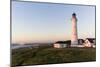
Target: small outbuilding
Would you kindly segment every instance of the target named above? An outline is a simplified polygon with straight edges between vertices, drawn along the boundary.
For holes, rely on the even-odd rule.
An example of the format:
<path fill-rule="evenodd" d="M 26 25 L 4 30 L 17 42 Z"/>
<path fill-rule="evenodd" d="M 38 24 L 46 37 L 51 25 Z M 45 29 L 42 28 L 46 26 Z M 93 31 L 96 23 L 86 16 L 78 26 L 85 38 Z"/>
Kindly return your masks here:
<path fill-rule="evenodd" d="M 54 48 L 63 48 L 70 47 L 70 45 L 71 41 L 69 40 L 67 41 L 58 41 L 54 43 Z"/>

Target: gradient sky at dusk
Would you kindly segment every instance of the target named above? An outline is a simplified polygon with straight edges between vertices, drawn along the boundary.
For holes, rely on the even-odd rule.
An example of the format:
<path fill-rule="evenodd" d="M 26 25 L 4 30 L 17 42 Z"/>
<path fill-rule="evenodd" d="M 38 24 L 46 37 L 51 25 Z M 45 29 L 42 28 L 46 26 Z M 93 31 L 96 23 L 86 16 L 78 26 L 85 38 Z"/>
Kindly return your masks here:
<path fill-rule="evenodd" d="M 70 40 L 71 38 L 71 17 L 73 12 L 75 12 L 77 15 L 78 23 L 77 21 L 78 31 L 78 38 L 82 38 L 95 37 L 95 6 L 90 6 L 74 5 L 60 4 L 44 3 L 28 2 L 12 1 L 12 43 L 19 43 L 36 42 L 54 42 L 60 40 Z"/>

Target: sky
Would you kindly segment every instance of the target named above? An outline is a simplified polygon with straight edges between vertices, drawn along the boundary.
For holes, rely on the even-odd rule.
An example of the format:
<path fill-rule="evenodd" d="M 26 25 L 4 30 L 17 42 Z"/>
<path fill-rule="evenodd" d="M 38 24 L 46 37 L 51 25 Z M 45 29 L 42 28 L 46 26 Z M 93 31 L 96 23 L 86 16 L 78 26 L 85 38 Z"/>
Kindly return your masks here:
<path fill-rule="evenodd" d="M 72 13 L 75 12 L 77 16 L 76 16 L 78 20 L 77 22 L 78 38 L 83 38 L 81 39 L 90 38 L 94 38 L 95 36 L 95 6 L 78 5 L 66 4 L 61 4 L 47 3 L 43 3 L 29 2 L 13 1 L 12 2 L 12 43 L 42 43 L 47 42 L 45 43 L 52 42 L 53 42 L 61 40 L 61 41 L 70 40 L 71 38 L 71 30 L 72 32 L 71 21 Z"/>

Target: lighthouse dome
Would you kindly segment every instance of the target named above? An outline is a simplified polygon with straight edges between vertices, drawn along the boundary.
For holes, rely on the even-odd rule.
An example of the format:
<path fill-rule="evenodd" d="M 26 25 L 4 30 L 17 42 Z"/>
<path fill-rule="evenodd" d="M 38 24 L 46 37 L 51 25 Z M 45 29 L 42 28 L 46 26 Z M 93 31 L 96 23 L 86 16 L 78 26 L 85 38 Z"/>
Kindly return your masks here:
<path fill-rule="evenodd" d="M 76 16 L 76 13 L 73 13 L 72 16 Z"/>

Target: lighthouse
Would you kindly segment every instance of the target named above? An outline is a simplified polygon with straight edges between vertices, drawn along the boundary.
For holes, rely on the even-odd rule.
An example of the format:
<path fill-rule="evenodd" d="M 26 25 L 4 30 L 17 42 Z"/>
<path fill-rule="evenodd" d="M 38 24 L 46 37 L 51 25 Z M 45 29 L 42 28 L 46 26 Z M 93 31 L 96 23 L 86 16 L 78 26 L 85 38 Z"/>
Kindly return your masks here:
<path fill-rule="evenodd" d="M 77 46 L 78 44 L 78 40 L 77 27 L 77 18 L 75 12 L 74 14 L 73 12 L 71 21 L 72 23 L 72 28 L 71 41 L 71 46 Z"/>

